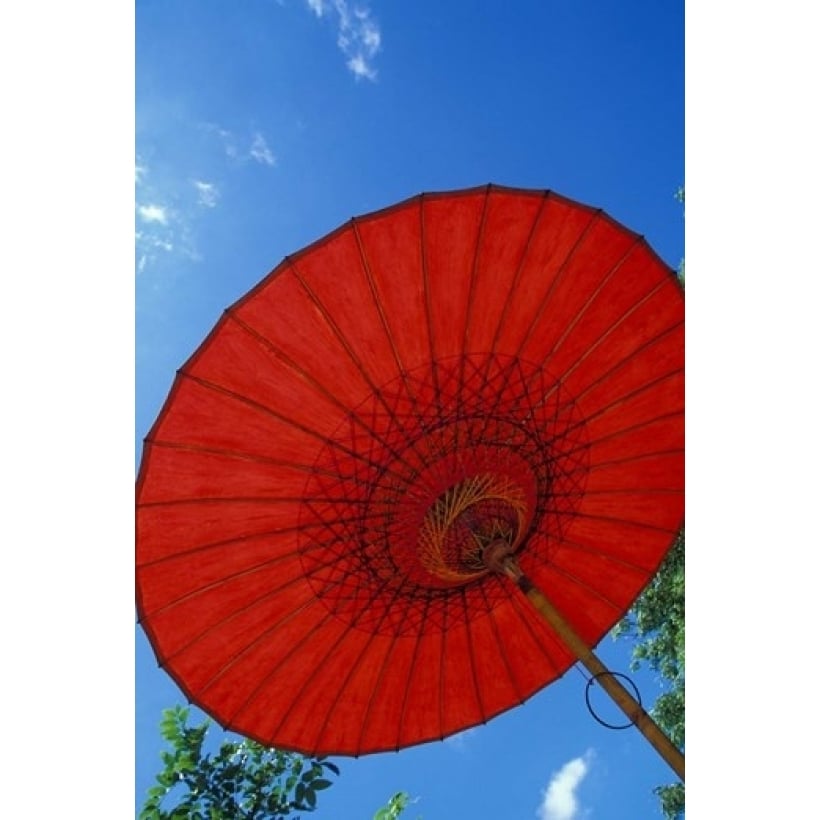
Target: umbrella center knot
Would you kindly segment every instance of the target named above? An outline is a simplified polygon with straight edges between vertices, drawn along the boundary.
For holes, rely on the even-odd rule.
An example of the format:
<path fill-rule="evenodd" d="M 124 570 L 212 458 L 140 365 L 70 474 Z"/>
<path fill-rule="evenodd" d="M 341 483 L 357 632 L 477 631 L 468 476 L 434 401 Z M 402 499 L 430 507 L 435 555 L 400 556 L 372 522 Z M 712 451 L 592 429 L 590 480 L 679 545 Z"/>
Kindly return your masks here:
<path fill-rule="evenodd" d="M 455 484 L 439 496 L 427 510 L 419 532 L 418 557 L 425 570 L 445 582 L 461 585 L 487 573 L 488 569 L 482 558 L 483 551 L 488 544 L 500 539 L 506 541 L 513 550 L 518 545 L 527 523 L 527 505 L 525 491 L 507 476 L 485 473 L 469 477 Z"/>

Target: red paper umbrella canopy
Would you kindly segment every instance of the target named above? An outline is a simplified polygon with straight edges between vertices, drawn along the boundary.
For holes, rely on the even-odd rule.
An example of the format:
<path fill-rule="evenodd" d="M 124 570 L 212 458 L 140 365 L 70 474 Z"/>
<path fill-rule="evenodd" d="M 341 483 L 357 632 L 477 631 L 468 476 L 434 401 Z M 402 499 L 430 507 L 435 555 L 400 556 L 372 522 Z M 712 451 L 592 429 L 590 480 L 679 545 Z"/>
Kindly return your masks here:
<path fill-rule="evenodd" d="M 601 212 L 552 193 L 492 187 L 423 195 L 352 221 L 285 261 L 226 313 L 179 374 L 146 443 L 137 486 L 137 593 L 140 618 L 161 664 L 193 701 L 226 726 L 269 745 L 311 753 L 364 754 L 443 738 L 515 706 L 564 673 L 576 659 L 514 586 L 481 562 L 482 546 L 500 538 L 510 544 L 520 565 L 585 641 L 594 646 L 622 616 L 657 569 L 682 524 L 684 505 L 684 311 L 682 291 L 673 273 L 641 238 Z"/>

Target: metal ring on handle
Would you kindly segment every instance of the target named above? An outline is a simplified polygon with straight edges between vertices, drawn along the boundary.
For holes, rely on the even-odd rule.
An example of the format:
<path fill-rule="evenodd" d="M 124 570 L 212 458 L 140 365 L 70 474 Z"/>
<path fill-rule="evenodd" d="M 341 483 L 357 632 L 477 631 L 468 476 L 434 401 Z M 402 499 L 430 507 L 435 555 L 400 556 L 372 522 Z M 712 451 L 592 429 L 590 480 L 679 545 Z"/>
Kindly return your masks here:
<path fill-rule="evenodd" d="M 632 679 L 627 675 L 617 672 L 607 671 L 593 675 L 588 679 L 585 690 L 585 699 L 586 705 L 590 713 L 596 721 L 607 728 L 615 730 L 622 730 L 634 725 L 634 721 L 630 721 L 625 724 L 621 725 L 610 724 L 599 717 L 595 712 L 590 703 L 590 688 L 598 678 L 604 675 L 608 675 L 620 678 L 629 683 L 635 694 L 635 698 L 642 709 L 642 704 L 639 690 Z"/>

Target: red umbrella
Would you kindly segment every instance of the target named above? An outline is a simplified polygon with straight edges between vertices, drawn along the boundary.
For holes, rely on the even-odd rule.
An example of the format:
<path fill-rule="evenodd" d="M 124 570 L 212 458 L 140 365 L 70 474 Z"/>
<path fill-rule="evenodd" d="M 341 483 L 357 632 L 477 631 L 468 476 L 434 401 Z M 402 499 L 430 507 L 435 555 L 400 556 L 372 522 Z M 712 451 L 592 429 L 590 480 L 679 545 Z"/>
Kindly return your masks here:
<path fill-rule="evenodd" d="M 677 277 L 640 237 L 602 212 L 553 193 L 491 187 L 422 195 L 352 221 L 286 260 L 229 309 L 182 369 L 146 442 L 137 485 L 136 579 L 139 617 L 161 664 L 190 698 L 225 726 L 268 745 L 310 753 L 359 755 L 444 738 L 520 704 L 581 659 L 682 777 L 684 759 L 590 651 L 629 608 L 656 571 L 682 525 L 684 509 L 684 304 Z"/>

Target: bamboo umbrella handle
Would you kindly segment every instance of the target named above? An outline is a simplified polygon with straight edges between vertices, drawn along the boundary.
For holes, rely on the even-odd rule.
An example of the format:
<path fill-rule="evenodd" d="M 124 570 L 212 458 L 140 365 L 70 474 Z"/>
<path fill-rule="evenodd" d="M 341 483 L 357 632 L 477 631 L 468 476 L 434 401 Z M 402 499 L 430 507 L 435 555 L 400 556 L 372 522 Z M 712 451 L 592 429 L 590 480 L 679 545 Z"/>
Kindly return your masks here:
<path fill-rule="evenodd" d="M 672 769 L 683 783 L 685 776 L 685 757 L 637 701 L 621 684 L 574 630 L 544 594 L 520 568 L 505 541 L 498 541 L 491 544 L 485 549 L 482 557 L 486 566 L 514 581 L 541 615 L 550 625 L 575 656 L 595 678 L 632 723 L 637 727 Z"/>

